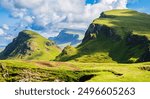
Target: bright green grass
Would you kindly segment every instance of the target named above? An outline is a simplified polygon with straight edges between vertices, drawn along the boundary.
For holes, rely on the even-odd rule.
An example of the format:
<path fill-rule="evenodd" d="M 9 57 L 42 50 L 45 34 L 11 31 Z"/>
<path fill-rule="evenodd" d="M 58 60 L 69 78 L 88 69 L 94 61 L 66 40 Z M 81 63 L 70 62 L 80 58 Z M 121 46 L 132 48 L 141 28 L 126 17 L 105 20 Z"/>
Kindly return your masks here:
<path fill-rule="evenodd" d="M 92 40 L 82 45 L 82 44 L 78 47 L 77 47 L 75 52 L 75 47 L 74 49 L 73 46 L 71 50 L 66 50 L 67 53 L 71 53 L 73 55 L 64 54 L 64 52 L 62 52 L 59 56 L 58 58 L 57 56 L 57 60 L 62 61 L 69 61 L 74 62 L 74 61 L 86 63 L 96 62 L 97 63 L 103 63 L 116 62 L 114 61 L 113 61 L 111 57 L 109 55 L 110 48 L 114 46 L 113 42 L 112 44 L 113 41 L 103 36 L 100 37 L 102 38 L 98 41 L 96 40 Z"/>
<path fill-rule="evenodd" d="M 31 42 L 31 45 L 34 50 L 34 53 L 33 51 L 32 56 L 27 56 L 27 59 L 32 60 L 32 59 L 37 60 L 54 60 L 56 56 L 58 56 L 60 52 L 60 49 L 58 48 L 54 45 L 50 46 L 46 46 L 46 44 L 44 43 L 49 42 L 53 42 L 49 40 L 36 33 L 35 33 L 32 31 L 25 31 L 26 33 L 32 36 L 32 39 L 28 39 L 30 40 L 27 42 Z"/>
<path fill-rule="evenodd" d="M 39 62 L 43 63 L 47 65 L 42 65 L 39 63 L 38 62 L 40 61 L 27 61 L 9 60 L 2 60 L 4 61 L 0 61 L 0 82 L 17 82 L 21 81 L 22 82 L 43 82 L 47 81 L 51 82 L 58 81 L 67 81 L 65 82 L 74 81 L 78 81 L 78 78 L 84 74 L 83 72 L 79 72 L 73 71 L 74 69 L 73 67 L 69 67 L 69 65 L 66 66 L 65 64 L 61 63 L 56 63 L 56 66 L 53 62 L 49 64 L 47 63 L 49 62 L 41 61 Z M 59 66 L 60 64 L 61 66 L 61 67 Z"/>
<path fill-rule="evenodd" d="M 88 75 L 95 75 L 91 78 L 88 78 L 84 81 L 91 82 L 150 82 L 150 67 L 150 63 L 149 62 L 133 64 L 127 64 L 107 63 L 87 63 L 67 62 L 58 62 L 38 61 L 26 61 L 8 60 L 2 60 L 4 61 L 0 61 L 0 81 L 5 81 L 3 82 L 9 81 L 7 82 L 16 81 L 35 81 L 40 82 L 47 81 L 51 82 L 56 81 L 67 81 L 65 82 L 71 81 L 76 82 L 81 81 L 81 78 Z M 148 67 L 149 69 L 147 70 L 145 70 L 139 69 L 143 67 Z"/>
<path fill-rule="evenodd" d="M 31 37 L 30 38 L 26 40 L 25 40 L 22 42 L 18 42 L 18 45 L 15 45 L 16 47 L 9 55 L 7 59 L 15 59 L 19 60 L 17 59 L 32 60 L 54 60 L 56 57 L 57 56 L 59 55 L 61 51 L 60 48 L 57 47 L 53 42 L 53 41 L 47 39 L 35 32 L 27 30 L 25 30 L 21 32 L 27 35 Z M 24 48 L 23 44 L 26 43 L 30 49 L 29 51 L 28 49 L 29 48 Z M 25 50 L 25 49 L 28 51 L 26 52 L 25 53 L 25 54 L 20 52 L 22 51 L 20 50 Z M 52 45 L 47 45 L 47 43 L 51 44 Z M 4 55 L 4 57 L 6 56 L 8 55 Z M 23 36 L 22 39 L 24 39 Z"/>
<path fill-rule="evenodd" d="M 150 21 L 147 20 L 150 20 L 150 15 L 143 13 L 139 13 L 135 11 L 131 10 L 123 9 L 125 10 L 117 10 L 107 11 L 103 13 L 106 15 L 106 18 L 99 18 L 93 21 L 95 22 L 92 23 L 97 24 L 106 25 L 115 29 L 117 33 L 118 34 L 123 37 L 124 37 L 125 33 L 128 32 L 132 32 L 134 34 L 147 36 L 150 40 Z"/>
<path fill-rule="evenodd" d="M 57 60 L 62 61 L 69 61 L 74 62 L 74 61 L 86 63 L 92 63 L 90 62 L 97 63 L 114 63 L 118 62 L 129 63 L 136 62 L 144 51 L 143 50 L 145 49 L 141 49 L 140 46 L 134 47 L 131 49 L 129 49 L 128 45 L 127 47 L 125 41 L 119 41 L 117 42 L 110 38 L 105 37 L 105 36 L 102 35 L 97 39 L 89 41 L 84 44 L 82 44 L 76 48 L 77 52 L 76 54 L 68 55 L 64 55 L 63 52 L 59 56 L 57 59 Z M 74 51 L 71 52 L 74 53 Z M 134 56 L 133 54 L 134 52 Z"/>
<path fill-rule="evenodd" d="M 144 43 L 140 44 L 141 43 L 133 44 L 128 42 L 130 41 L 127 41 L 129 34 L 134 35 L 132 34 L 140 35 L 140 36 L 137 37 L 141 37 L 140 39 L 137 39 L 142 41 L 142 35 L 146 35 L 148 39 L 150 36 L 150 20 L 150 15 L 149 15 L 131 10 L 123 9 L 125 10 L 113 10 L 104 12 L 101 17 L 95 20 L 94 20 L 92 24 L 105 25 L 102 27 L 108 27 L 109 30 L 107 30 L 108 33 L 111 29 L 115 34 L 116 38 L 118 37 L 118 39 L 114 39 L 113 36 L 105 36 L 106 30 L 103 31 L 99 29 L 93 31 L 99 33 L 90 33 L 90 35 L 85 37 L 91 40 L 89 40 L 83 43 L 81 43 L 77 48 L 76 46 L 77 52 L 77 53 L 71 56 L 64 55 L 63 52 L 59 55 L 59 59 L 56 60 L 63 61 L 70 61 L 74 62 L 74 61 L 78 62 L 89 63 L 91 62 L 96 63 L 111 63 L 115 62 L 122 63 L 132 63 L 139 62 L 139 61 L 141 57 L 145 52 L 146 51 L 149 45 L 149 41 L 145 41 L 148 43 Z M 91 32 L 94 28 L 93 27 L 89 27 L 89 29 L 87 29 Z M 94 39 L 90 39 L 91 36 Z M 136 40 L 137 38 L 136 39 L 134 38 L 133 40 Z M 143 46 L 147 46 L 147 47 L 143 47 Z"/>
<path fill-rule="evenodd" d="M 69 59 L 71 59 L 69 58 L 77 54 L 78 52 L 78 50 L 72 46 L 69 46 L 69 45 L 65 47 L 60 55 L 56 57 L 56 60 L 67 61 Z"/>
<path fill-rule="evenodd" d="M 150 63 L 149 62 L 147 63 L 128 64 L 124 64 L 110 63 L 70 63 L 73 64 L 78 67 L 82 70 L 87 71 L 100 71 L 98 72 L 94 72 L 90 73 L 86 72 L 88 74 L 94 74 L 97 76 L 95 76 L 89 80 L 86 81 L 91 82 L 133 82 L 131 81 L 139 82 L 143 82 L 141 81 L 145 82 L 150 81 L 150 71 L 142 70 L 138 68 L 143 67 L 150 67 Z M 116 73 L 117 74 L 124 74 L 121 76 L 116 75 L 109 71 L 112 71 Z"/>

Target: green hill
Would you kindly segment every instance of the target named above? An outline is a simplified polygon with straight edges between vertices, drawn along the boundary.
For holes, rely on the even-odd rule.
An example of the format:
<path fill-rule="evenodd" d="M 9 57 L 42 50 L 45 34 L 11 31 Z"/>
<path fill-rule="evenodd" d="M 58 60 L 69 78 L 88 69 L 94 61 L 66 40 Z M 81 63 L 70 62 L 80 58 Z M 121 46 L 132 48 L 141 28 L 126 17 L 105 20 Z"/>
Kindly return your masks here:
<path fill-rule="evenodd" d="M 66 58 L 68 59 L 64 59 L 63 53 L 58 56 L 60 57 L 57 57 L 57 60 L 64 61 L 68 61 L 89 62 L 97 62 L 102 63 L 106 62 L 107 63 L 118 62 L 122 63 L 129 62 L 127 63 L 137 62 L 141 62 L 150 61 L 150 15 L 144 13 L 140 13 L 136 11 L 125 9 L 121 10 L 114 10 L 103 12 L 100 17 L 94 20 L 91 24 L 86 32 L 86 33 L 81 45 L 79 45 L 76 49 L 78 53 L 69 57 Z"/>
<path fill-rule="evenodd" d="M 15 59 L 32 60 L 51 60 L 55 59 L 55 58 L 60 52 L 60 48 L 55 45 L 54 42 L 43 37 L 37 33 L 32 31 L 27 30 L 23 30 L 25 31 L 20 32 L 17 38 L 16 38 L 12 41 L 13 42 L 9 44 L 0 54 L 0 59 Z"/>
<path fill-rule="evenodd" d="M 90 25 L 81 44 L 77 47 L 67 46 L 60 53 L 60 48 L 55 45 L 54 42 L 43 37 L 37 33 L 32 31 L 25 30 L 19 33 L 18 37 L 13 40 L 0 54 L 0 82 L 62 82 L 150 82 L 150 19 L 150 15 L 149 15 L 131 10 L 124 9 L 126 10 L 114 10 L 103 12 L 100 17 L 94 20 Z M 48 61 L 50 60 L 57 60 L 55 61 Z M 134 63 L 136 62 L 142 62 L 140 63 Z M 66 61 L 68 62 L 61 62 Z"/>

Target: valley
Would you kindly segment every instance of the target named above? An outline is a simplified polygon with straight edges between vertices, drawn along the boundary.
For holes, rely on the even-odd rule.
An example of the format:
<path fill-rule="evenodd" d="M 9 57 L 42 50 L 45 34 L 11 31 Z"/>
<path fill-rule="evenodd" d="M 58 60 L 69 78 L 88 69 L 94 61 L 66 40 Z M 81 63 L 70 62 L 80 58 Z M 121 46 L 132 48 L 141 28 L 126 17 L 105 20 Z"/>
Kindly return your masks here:
<path fill-rule="evenodd" d="M 150 20 L 150 15 L 131 10 L 125 9 L 120 10 L 114 10 L 103 12 L 100 17 L 94 20 L 89 26 L 84 36 L 84 38 L 80 35 L 79 31 L 69 30 L 69 29 L 61 31 L 61 34 L 56 37 L 48 39 L 42 36 L 38 33 L 34 31 L 28 30 L 24 30 L 20 32 L 16 38 L 14 38 L 12 42 L 6 46 L 6 47 L 0 54 L 0 82 L 150 82 L 150 22 L 146 20 Z M 56 44 L 63 44 L 65 46 L 63 50 Z M 77 44 L 81 42 L 76 48 L 71 45 Z M 69 42 L 70 45 L 66 45 Z M 72 33 L 76 32 L 76 34 Z"/>

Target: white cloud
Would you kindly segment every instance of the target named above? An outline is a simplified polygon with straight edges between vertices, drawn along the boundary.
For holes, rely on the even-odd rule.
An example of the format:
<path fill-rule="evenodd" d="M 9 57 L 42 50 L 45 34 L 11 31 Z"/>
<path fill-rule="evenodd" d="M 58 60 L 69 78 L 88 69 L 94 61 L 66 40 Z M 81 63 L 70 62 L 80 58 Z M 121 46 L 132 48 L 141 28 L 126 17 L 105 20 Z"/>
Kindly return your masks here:
<path fill-rule="evenodd" d="M 20 19 L 23 24 L 25 23 L 32 28 L 36 29 L 38 28 L 43 29 L 39 31 L 43 32 L 46 35 L 51 33 L 53 34 L 58 32 L 63 28 L 77 28 L 75 29 L 81 28 L 86 29 L 91 22 L 96 18 L 99 17 L 99 16 L 102 11 L 114 9 L 119 9 L 126 8 L 127 0 L 102 0 L 99 2 L 93 5 L 85 5 L 85 0 L 0 0 L 0 5 L 7 9 L 11 12 L 11 15 L 16 18 L 20 18 Z"/>
<path fill-rule="evenodd" d="M 15 37 L 9 35 L 4 37 L 6 38 L 5 39 L 7 40 L 11 40 Z"/>
<path fill-rule="evenodd" d="M 127 0 L 118 0 L 118 2 L 116 4 L 116 8 L 119 9 L 126 8 Z"/>
<path fill-rule="evenodd" d="M 4 33 L 4 31 L 1 27 L 0 29 L 0 35 L 3 35 Z"/>
<path fill-rule="evenodd" d="M 23 19 L 24 21 L 28 23 L 32 23 L 34 18 L 35 17 L 29 16 L 25 16 Z"/>
<path fill-rule="evenodd" d="M 3 24 L 2 27 L 4 30 L 9 30 L 9 26 L 7 24 Z"/>
<path fill-rule="evenodd" d="M 14 2 L 15 7 L 20 8 L 30 8 L 31 9 L 37 7 L 41 5 L 43 1 L 46 1 L 44 0 L 13 0 Z"/>

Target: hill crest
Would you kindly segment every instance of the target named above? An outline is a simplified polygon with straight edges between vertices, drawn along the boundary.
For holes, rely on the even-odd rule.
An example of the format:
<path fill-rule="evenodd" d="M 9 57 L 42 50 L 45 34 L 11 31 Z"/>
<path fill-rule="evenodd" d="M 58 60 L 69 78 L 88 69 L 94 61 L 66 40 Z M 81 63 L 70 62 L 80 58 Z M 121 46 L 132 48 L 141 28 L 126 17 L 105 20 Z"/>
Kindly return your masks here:
<path fill-rule="evenodd" d="M 5 51 L 2 51 L 0 55 L 0 59 L 17 59 L 34 60 L 51 60 L 55 59 L 55 58 L 60 52 L 60 48 L 57 46 L 56 46 L 54 42 L 43 37 L 37 33 L 29 30 L 23 30 L 25 31 L 21 31 L 17 37 L 3 50 Z"/>
<path fill-rule="evenodd" d="M 108 62 L 118 62 L 122 63 L 131 62 L 141 62 L 150 61 L 150 39 L 149 41 L 150 34 L 150 30 L 149 25 L 150 27 L 150 22 L 147 20 L 150 20 L 150 15 L 149 15 L 135 11 L 126 9 L 122 10 L 114 10 L 103 12 L 100 17 L 94 20 L 90 25 L 88 29 L 85 34 L 85 36 L 82 42 L 82 44 L 77 47 L 78 53 L 75 55 L 68 58 L 68 61 L 90 62 Z M 60 56 L 59 59 L 61 60 Z"/>

